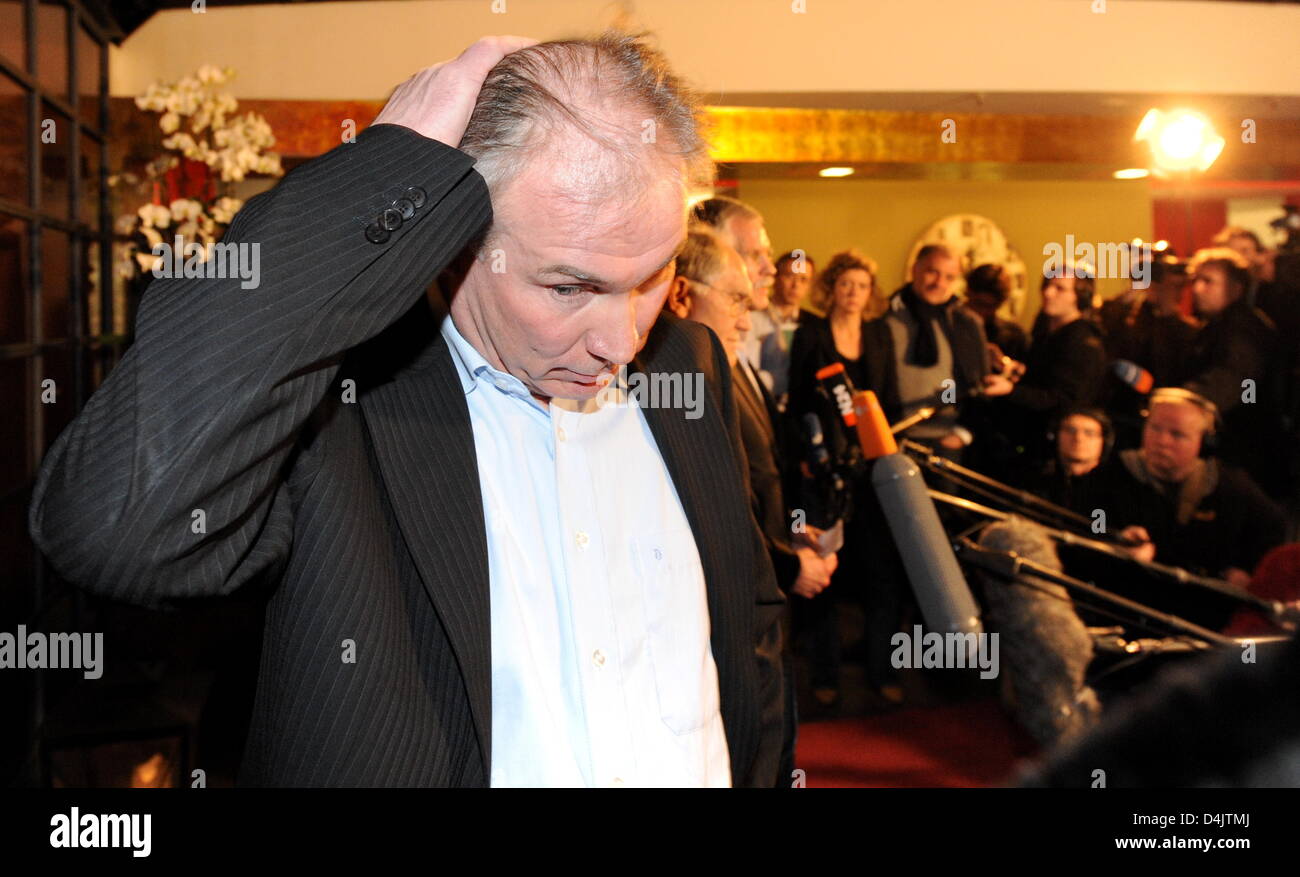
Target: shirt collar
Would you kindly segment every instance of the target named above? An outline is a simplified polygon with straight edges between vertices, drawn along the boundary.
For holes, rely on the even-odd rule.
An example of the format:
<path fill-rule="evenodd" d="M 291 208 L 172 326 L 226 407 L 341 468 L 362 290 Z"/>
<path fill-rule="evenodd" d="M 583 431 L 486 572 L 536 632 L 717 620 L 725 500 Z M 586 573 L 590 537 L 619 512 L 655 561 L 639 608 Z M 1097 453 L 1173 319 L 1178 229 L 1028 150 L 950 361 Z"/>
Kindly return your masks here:
<path fill-rule="evenodd" d="M 448 345 L 463 391 L 467 395 L 483 382 L 488 383 L 504 394 L 518 397 L 532 404 L 537 404 L 524 384 L 517 378 L 492 367 L 481 354 L 460 334 L 450 314 L 443 320 L 441 331 Z"/>

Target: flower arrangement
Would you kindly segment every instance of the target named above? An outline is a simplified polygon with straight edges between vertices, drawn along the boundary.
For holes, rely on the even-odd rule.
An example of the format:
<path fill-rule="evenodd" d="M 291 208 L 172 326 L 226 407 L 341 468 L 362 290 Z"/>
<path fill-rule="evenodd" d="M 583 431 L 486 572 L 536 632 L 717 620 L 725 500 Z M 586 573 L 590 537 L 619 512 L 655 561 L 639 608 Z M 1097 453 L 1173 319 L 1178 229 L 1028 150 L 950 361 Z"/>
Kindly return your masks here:
<path fill-rule="evenodd" d="M 283 176 L 279 155 L 268 151 L 276 142 L 267 120 L 253 112 L 237 115 L 238 103 L 232 94 L 220 89 L 234 77 L 234 70 L 207 65 L 173 83 L 156 82 L 134 100 L 138 108 L 158 114 L 164 152 L 146 164 L 143 174 L 123 173 L 109 178 L 110 185 L 135 184 L 149 200 L 135 211 L 119 217 L 117 230 L 132 237 L 122 269 L 127 276 L 151 272 L 161 259 L 153 249 L 164 242 L 163 232 L 183 240 L 185 245 L 198 244 L 197 257 L 206 261 L 210 244 L 216 243 L 244 202 L 230 195 L 231 185 L 252 176 Z"/>

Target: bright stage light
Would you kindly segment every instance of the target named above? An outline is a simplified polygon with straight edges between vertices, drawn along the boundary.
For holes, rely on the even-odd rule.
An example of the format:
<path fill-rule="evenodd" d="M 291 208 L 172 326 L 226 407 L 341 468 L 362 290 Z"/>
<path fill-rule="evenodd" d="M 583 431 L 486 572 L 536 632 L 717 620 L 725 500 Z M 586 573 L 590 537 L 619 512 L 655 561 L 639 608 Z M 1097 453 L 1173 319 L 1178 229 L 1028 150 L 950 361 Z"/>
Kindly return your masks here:
<path fill-rule="evenodd" d="M 1211 123 L 1203 114 L 1187 109 L 1168 111 L 1152 109 L 1144 116 L 1135 134 L 1135 140 L 1148 142 L 1155 168 L 1165 172 L 1188 171 L 1204 171 L 1212 165 L 1224 148 L 1225 140 L 1215 132 Z"/>

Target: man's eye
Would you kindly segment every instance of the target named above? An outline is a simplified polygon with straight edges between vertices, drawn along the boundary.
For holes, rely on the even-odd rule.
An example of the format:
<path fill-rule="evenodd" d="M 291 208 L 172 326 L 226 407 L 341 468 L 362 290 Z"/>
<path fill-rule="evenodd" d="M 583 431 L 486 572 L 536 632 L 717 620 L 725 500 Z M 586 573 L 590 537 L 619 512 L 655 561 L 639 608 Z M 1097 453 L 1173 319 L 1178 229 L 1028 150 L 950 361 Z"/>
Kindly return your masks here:
<path fill-rule="evenodd" d="M 574 285 L 563 285 L 551 287 L 554 292 L 561 297 L 576 297 L 585 291 L 585 287 Z"/>

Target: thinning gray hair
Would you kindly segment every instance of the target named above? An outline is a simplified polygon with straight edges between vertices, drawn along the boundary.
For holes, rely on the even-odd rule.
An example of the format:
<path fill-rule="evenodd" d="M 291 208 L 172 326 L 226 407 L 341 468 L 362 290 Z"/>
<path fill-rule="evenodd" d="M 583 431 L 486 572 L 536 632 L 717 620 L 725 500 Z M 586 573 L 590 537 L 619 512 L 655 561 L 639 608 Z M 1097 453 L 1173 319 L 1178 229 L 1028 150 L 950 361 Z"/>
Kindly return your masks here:
<path fill-rule="evenodd" d="M 727 268 L 726 257 L 726 245 L 711 228 L 702 224 L 693 224 L 689 227 L 687 239 L 676 261 L 675 274 L 696 282 L 709 285 Z"/>
<path fill-rule="evenodd" d="M 685 185 L 711 185 L 714 169 L 705 137 L 706 120 L 698 96 L 673 74 L 663 54 L 648 45 L 644 36 L 611 31 L 594 38 L 550 41 L 514 52 L 502 59 L 487 75 L 459 149 L 476 158 L 476 167 L 495 195 L 522 170 L 530 155 L 550 137 L 570 137 L 576 132 L 605 148 L 621 171 L 611 185 L 646 172 L 646 157 L 656 148 L 660 155 L 681 157 L 686 167 Z M 628 126 L 624 117 L 629 113 L 645 113 L 639 124 Z"/>

